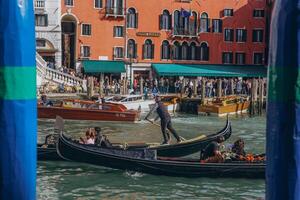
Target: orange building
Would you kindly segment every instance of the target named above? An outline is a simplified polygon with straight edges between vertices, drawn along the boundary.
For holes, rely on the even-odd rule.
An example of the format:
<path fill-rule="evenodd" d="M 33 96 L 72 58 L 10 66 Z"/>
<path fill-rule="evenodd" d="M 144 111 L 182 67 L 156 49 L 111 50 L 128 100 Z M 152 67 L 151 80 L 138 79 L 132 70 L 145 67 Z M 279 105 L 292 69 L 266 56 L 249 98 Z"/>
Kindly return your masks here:
<path fill-rule="evenodd" d="M 226 0 L 222 1 L 214 0 L 98 0 L 63 0 L 62 5 L 62 39 L 63 65 L 73 67 L 82 60 L 86 59 L 93 60 L 121 60 L 131 64 L 127 65 L 127 74 L 132 77 L 138 75 L 146 76 L 151 78 L 153 63 L 205 64 L 224 65 L 262 65 L 266 64 L 269 20 L 269 6 L 267 0 Z"/>

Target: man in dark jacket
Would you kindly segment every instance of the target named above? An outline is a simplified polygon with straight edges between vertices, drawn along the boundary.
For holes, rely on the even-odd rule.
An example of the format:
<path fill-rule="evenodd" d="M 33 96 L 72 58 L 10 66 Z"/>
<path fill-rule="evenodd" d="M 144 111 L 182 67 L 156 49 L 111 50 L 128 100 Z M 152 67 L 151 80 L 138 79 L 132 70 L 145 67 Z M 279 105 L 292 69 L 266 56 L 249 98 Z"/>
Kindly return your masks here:
<path fill-rule="evenodd" d="M 156 96 L 155 100 L 156 102 L 156 107 L 155 107 L 159 117 L 161 120 L 161 129 L 163 136 L 164 140 L 162 144 L 168 144 L 170 140 L 170 136 L 169 135 L 166 131 L 167 128 L 173 135 L 177 140 L 177 142 L 181 142 L 181 140 L 180 138 L 172 126 L 171 121 L 171 117 L 166 108 L 166 107 L 161 100 L 159 96 Z"/>

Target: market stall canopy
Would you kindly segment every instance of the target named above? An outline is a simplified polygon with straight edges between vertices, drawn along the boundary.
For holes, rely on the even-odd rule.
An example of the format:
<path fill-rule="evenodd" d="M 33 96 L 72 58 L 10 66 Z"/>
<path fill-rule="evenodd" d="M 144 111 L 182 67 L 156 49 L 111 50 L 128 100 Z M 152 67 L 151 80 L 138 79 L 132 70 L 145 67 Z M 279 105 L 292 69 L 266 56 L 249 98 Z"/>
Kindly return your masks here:
<path fill-rule="evenodd" d="M 117 61 L 91 60 L 84 60 L 82 62 L 85 74 L 86 73 L 92 74 L 107 73 L 124 73 L 126 72 L 125 67 L 125 65 L 123 61 Z"/>
<path fill-rule="evenodd" d="M 153 64 L 154 69 L 159 76 L 192 76 L 197 77 L 195 76 L 218 77 L 267 77 L 267 67 L 262 65 L 208 65 L 204 65 L 182 64 Z"/>

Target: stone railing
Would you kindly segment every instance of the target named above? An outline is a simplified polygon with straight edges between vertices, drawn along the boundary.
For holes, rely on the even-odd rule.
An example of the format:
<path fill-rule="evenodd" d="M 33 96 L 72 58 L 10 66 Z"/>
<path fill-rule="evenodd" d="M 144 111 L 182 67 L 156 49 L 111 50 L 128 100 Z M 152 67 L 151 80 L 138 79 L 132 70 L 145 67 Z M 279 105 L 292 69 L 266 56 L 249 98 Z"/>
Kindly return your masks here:
<path fill-rule="evenodd" d="M 72 86 L 82 85 L 83 80 L 79 78 L 66 73 L 47 67 L 47 63 L 37 52 L 36 54 L 36 60 L 37 74 L 42 80 L 42 82 L 48 81 L 53 82 L 57 84 L 63 83 L 67 85 Z"/>
<path fill-rule="evenodd" d="M 45 78 L 54 82 L 59 83 L 63 83 L 67 85 L 74 86 L 78 85 L 82 85 L 82 81 L 84 81 L 81 79 L 68 74 L 46 67 L 46 74 Z"/>

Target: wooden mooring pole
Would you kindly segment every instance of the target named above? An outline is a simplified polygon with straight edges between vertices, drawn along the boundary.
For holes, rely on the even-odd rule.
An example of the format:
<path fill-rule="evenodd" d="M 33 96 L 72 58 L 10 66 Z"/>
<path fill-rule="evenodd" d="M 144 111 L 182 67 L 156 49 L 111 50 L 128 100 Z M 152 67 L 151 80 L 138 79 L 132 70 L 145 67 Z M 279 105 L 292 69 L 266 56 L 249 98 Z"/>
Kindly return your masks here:
<path fill-rule="evenodd" d="M 202 105 L 205 104 L 205 81 L 204 77 L 202 77 L 201 82 L 201 88 L 202 86 L 201 93 L 201 103 Z"/>
<path fill-rule="evenodd" d="M 259 92 L 258 107 L 258 114 L 261 115 L 262 115 L 263 105 L 264 93 L 263 95 L 264 91 L 264 81 L 263 79 L 259 79 Z"/>
<path fill-rule="evenodd" d="M 250 108 L 250 115 L 252 116 L 256 114 L 257 102 L 258 86 L 258 79 L 257 81 L 254 77 L 252 80 L 251 89 L 251 93 Z"/>

